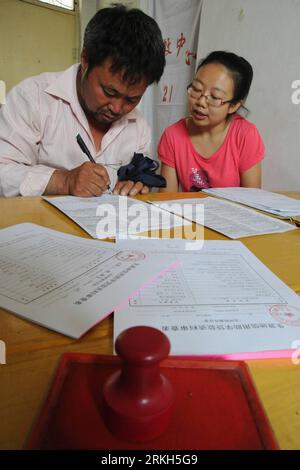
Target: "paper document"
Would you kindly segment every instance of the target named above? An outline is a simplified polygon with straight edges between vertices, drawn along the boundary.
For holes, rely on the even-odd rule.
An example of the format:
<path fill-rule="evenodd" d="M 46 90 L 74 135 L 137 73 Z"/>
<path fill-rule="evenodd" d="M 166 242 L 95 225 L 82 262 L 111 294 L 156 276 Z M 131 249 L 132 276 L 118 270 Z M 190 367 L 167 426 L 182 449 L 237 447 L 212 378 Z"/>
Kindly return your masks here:
<path fill-rule="evenodd" d="M 300 200 L 299 200 L 282 195 L 260 189 L 254 188 L 232 187 L 227 188 L 211 188 L 203 190 L 203 192 L 212 195 L 250 206 L 251 207 L 285 218 L 289 218 L 295 216 L 300 215 Z"/>
<path fill-rule="evenodd" d="M 251 209 L 229 202 L 209 197 L 204 198 L 180 199 L 154 202 L 152 203 L 158 207 L 174 211 L 175 214 L 190 217 L 186 215 L 185 206 L 190 205 L 204 205 L 204 214 L 197 218 L 197 212 L 194 210 L 190 211 L 193 215 L 193 222 L 203 224 L 207 227 L 223 234 L 232 239 L 272 233 L 277 233 L 297 229 L 294 225 L 257 212 Z"/>
<path fill-rule="evenodd" d="M 163 212 L 151 205 L 140 200 L 135 199 L 123 196 L 111 195 L 103 195 L 99 197 L 85 198 L 69 196 L 51 198 L 49 197 L 42 198 L 57 208 L 75 222 L 82 228 L 92 237 L 96 239 L 112 238 L 121 233 L 124 239 L 128 235 L 163 229 L 167 229 L 174 227 L 191 226 L 190 222 L 176 216 L 168 219 L 164 216 Z"/>
<path fill-rule="evenodd" d="M 258 357 L 263 356 L 272 357 L 277 353 L 298 347 L 294 341 L 300 338 L 300 298 L 249 251 L 240 241 L 205 241 L 202 250 L 187 250 L 183 240 L 169 241 L 136 241 L 136 249 L 145 250 L 149 256 L 167 251 L 176 255 L 179 266 L 144 288 L 114 315 L 114 334 L 115 338 L 128 327 L 139 325 L 153 326 L 164 332 L 170 338 L 172 355 L 194 355 L 223 357 Z M 119 247 L 126 248 L 126 242 L 122 242 Z"/>
<path fill-rule="evenodd" d="M 84 239 L 79 237 L 68 235 L 31 224 L 21 224 L 0 230 L 0 307 L 54 330 L 75 338 L 79 337 L 127 300 L 140 286 L 152 279 L 172 263 L 173 257 L 167 254 L 149 257 L 144 253 L 134 249 L 122 251 L 116 244 Z"/>

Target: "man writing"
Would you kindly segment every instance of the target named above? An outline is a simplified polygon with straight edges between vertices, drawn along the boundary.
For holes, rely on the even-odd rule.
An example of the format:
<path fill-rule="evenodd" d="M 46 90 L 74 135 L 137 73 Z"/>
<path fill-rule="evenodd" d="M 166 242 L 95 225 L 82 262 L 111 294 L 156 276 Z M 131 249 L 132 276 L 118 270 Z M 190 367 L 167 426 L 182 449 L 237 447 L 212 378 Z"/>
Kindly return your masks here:
<path fill-rule="evenodd" d="M 5 105 L 0 108 L 0 194 L 4 196 L 54 194 L 84 196 L 99 196 L 110 186 L 115 194 L 134 195 L 140 192 L 144 194 L 150 190 L 140 182 L 117 181 L 117 171 L 120 166 L 128 164 L 135 152 L 148 154 L 150 145 L 150 129 L 136 108 L 148 86 L 161 78 L 165 63 L 164 45 L 160 30 L 154 20 L 137 9 L 128 10 L 122 5 L 98 11 L 86 28 L 80 63 L 60 73 L 46 73 L 23 81 L 8 94 Z M 76 137 L 80 133 L 95 163 L 90 162 L 77 144 Z"/>

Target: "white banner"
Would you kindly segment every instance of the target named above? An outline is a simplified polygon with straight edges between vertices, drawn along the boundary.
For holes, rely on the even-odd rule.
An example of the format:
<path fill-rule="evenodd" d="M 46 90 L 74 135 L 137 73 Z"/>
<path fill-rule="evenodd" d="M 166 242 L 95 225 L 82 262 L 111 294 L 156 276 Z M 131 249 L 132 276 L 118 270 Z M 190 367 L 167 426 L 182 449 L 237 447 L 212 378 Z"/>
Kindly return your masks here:
<path fill-rule="evenodd" d="M 156 145 L 164 129 L 186 115 L 187 109 L 187 95 L 186 90 L 194 75 L 197 62 L 196 54 L 198 42 L 200 18 L 202 4 L 202 0 L 154 0 L 154 18 L 158 23 L 162 31 L 165 46 L 166 66 L 163 76 L 158 86 L 154 88 L 153 131 L 154 141 Z"/>

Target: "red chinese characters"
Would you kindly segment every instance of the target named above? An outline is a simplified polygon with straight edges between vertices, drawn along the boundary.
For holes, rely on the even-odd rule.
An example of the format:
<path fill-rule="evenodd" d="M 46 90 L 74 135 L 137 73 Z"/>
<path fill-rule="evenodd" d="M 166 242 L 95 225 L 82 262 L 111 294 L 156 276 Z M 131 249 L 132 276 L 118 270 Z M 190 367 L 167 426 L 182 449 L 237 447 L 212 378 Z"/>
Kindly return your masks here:
<path fill-rule="evenodd" d="M 187 41 L 187 39 L 183 33 L 181 32 L 176 41 L 176 51 L 177 49 L 176 57 L 179 57 L 180 53 Z M 174 50 L 172 49 L 173 43 L 172 38 L 168 37 L 164 39 L 165 52 L 165 56 L 168 56 L 173 54 Z M 197 60 L 196 59 L 197 54 L 189 49 L 188 48 L 185 52 L 185 64 L 190 67 L 192 63 L 191 59 Z"/>

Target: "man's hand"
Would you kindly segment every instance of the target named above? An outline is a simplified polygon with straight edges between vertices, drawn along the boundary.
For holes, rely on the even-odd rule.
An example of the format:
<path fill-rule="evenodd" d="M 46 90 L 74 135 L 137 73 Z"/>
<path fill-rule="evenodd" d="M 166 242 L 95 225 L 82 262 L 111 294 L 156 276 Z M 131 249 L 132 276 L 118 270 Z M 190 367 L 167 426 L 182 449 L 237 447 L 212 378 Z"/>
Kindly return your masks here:
<path fill-rule="evenodd" d="M 51 177 L 44 193 L 46 195 L 71 195 L 85 197 L 100 196 L 107 188 L 110 183 L 109 177 L 106 169 L 102 165 L 89 162 L 85 162 L 80 166 L 72 170 L 56 170 Z"/>
<path fill-rule="evenodd" d="M 150 190 L 148 186 L 142 185 L 144 184 L 140 182 L 134 183 L 133 181 L 127 180 L 129 181 L 120 181 L 118 182 L 113 190 L 113 194 L 117 195 L 119 194 L 122 196 L 134 196 L 138 194 L 138 193 L 143 194 L 148 194 Z"/>

